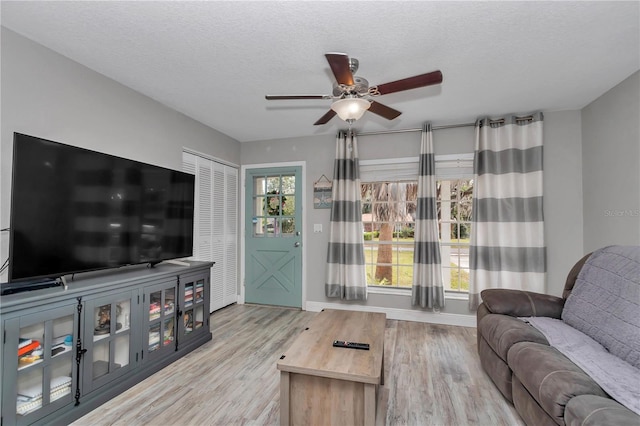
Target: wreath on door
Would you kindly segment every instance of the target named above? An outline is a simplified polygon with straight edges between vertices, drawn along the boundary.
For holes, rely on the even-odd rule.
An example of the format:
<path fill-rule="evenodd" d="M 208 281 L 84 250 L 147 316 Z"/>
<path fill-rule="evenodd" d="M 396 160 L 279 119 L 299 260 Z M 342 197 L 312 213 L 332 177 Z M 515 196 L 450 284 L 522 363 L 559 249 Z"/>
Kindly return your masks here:
<path fill-rule="evenodd" d="M 269 216 L 279 216 L 281 212 L 284 208 L 286 204 L 286 197 L 284 196 L 280 197 L 280 191 L 275 190 L 267 192 L 266 205 L 267 212 Z M 271 197 L 268 195 L 273 195 Z"/>

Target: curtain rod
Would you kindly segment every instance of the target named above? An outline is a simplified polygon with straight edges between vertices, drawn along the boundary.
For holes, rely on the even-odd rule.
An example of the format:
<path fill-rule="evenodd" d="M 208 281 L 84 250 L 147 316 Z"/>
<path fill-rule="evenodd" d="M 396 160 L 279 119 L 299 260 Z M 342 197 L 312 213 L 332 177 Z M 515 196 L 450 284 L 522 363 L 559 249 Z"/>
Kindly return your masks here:
<path fill-rule="evenodd" d="M 356 133 L 356 136 L 362 136 L 377 135 L 398 133 L 417 132 L 421 132 L 423 128 L 417 128 L 413 129 L 407 129 L 391 130 L 370 132 Z M 437 126 L 433 126 L 431 130 L 437 130 L 454 128 L 463 127 L 474 127 L 476 123 L 467 123 L 447 125 Z"/>
<path fill-rule="evenodd" d="M 420 128 L 416 128 L 414 129 L 406 129 L 392 130 L 372 132 L 356 133 L 357 136 L 379 135 L 386 134 L 400 133 L 415 132 L 420 132 L 424 129 Z M 436 130 L 456 128 L 463 127 L 475 127 L 476 121 L 471 123 L 466 123 L 446 125 L 436 126 L 432 126 L 432 130 Z M 515 117 L 515 122 L 530 121 L 534 120 L 534 115 L 527 115 L 529 116 Z M 502 117 L 501 119 L 489 120 L 489 124 L 504 124 L 506 120 Z"/>

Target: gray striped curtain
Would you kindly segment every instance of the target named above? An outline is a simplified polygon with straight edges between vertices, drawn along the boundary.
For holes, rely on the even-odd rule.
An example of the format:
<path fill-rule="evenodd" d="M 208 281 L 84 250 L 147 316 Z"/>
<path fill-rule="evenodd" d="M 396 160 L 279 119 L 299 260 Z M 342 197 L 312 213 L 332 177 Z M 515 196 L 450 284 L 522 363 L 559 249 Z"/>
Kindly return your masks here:
<path fill-rule="evenodd" d="M 471 233 L 469 307 L 474 311 L 481 302 L 480 293 L 485 288 L 505 288 L 544 292 L 546 272 L 546 250 L 544 240 L 543 199 L 543 117 L 541 112 L 525 118 L 511 117 L 499 120 L 482 119 L 476 123 L 476 143 L 474 165 L 474 181 L 473 220 Z"/>
<path fill-rule="evenodd" d="M 437 195 L 435 169 L 435 161 L 433 147 L 433 132 L 430 124 L 426 124 L 423 129 L 419 164 L 417 206 L 415 221 L 414 263 L 413 270 L 412 304 L 421 306 L 423 308 L 442 308 L 445 304 L 440 246 L 438 230 L 438 222 L 436 202 Z"/>
<path fill-rule="evenodd" d="M 327 261 L 325 292 L 327 297 L 351 300 L 367 300 L 367 288 L 364 255 L 364 247 L 359 169 L 359 165 L 356 136 L 352 133 L 347 134 L 339 132 L 336 142 L 336 157 L 334 165 L 330 227 Z"/>

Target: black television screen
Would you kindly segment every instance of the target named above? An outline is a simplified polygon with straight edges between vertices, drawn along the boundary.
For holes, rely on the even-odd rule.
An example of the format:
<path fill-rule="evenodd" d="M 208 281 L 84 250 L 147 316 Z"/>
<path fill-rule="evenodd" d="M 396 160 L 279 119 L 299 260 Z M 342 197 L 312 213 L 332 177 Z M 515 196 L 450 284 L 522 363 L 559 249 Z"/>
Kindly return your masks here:
<path fill-rule="evenodd" d="M 54 278 L 73 273 L 144 263 L 154 264 L 164 260 L 191 256 L 193 251 L 194 175 L 21 134 L 14 133 L 13 173 L 11 209 L 9 281 L 15 281 L 39 278 Z"/>

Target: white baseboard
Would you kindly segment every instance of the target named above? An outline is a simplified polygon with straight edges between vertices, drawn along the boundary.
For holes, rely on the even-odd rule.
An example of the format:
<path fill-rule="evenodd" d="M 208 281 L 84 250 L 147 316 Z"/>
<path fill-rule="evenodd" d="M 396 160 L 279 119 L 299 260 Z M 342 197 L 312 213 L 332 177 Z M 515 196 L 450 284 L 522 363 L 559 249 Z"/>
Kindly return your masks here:
<path fill-rule="evenodd" d="M 476 328 L 476 319 L 475 315 L 466 315 L 446 313 L 438 313 L 423 311 L 362 305 L 352 304 L 346 304 L 323 302 L 307 301 L 305 304 L 305 310 L 313 312 L 320 312 L 323 308 L 336 309 L 385 313 L 388 319 L 420 322 L 468 327 Z"/>

